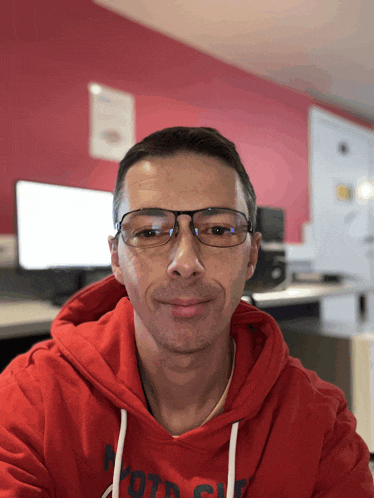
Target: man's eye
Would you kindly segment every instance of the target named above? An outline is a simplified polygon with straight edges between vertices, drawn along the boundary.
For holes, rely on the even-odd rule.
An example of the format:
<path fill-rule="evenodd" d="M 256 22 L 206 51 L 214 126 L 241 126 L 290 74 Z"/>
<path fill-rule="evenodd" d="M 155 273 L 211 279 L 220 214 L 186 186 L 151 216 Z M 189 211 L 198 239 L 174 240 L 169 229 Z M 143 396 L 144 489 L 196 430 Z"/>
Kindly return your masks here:
<path fill-rule="evenodd" d="M 145 238 L 151 238 L 162 233 L 160 230 L 150 229 L 146 229 L 148 230 L 143 230 L 135 234 L 136 237 Z"/>
<path fill-rule="evenodd" d="M 229 228 L 221 226 L 214 226 L 209 228 L 209 232 L 213 235 L 223 235 L 229 233 L 231 233 L 231 228 Z"/>

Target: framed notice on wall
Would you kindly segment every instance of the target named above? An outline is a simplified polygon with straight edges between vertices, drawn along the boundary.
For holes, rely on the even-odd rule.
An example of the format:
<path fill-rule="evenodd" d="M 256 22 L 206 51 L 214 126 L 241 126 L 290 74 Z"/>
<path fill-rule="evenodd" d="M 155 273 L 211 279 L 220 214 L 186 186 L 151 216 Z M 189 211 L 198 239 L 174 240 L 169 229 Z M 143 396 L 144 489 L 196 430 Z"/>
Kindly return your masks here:
<path fill-rule="evenodd" d="M 135 121 L 134 98 L 131 94 L 96 83 L 92 82 L 88 85 L 89 95 L 90 119 L 89 152 L 92 157 L 118 162 L 122 160 L 127 151 L 135 144 Z"/>

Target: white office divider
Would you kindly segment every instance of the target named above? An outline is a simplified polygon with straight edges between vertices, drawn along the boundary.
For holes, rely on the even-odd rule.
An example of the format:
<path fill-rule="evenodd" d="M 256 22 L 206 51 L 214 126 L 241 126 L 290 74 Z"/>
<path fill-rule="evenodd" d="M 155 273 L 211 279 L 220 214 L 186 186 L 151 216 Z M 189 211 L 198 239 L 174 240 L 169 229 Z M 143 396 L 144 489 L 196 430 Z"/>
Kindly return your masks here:
<path fill-rule="evenodd" d="M 370 453 L 374 453 L 374 325 L 373 332 L 364 333 L 353 337 L 351 343 L 352 365 L 352 411 L 357 420 L 357 432 L 363 439 L 369 448 Z"/>
<path fill-rule="evenodd" d="M 332 322 L 350 324 L 353 326 L 359 325 L 364 323 L 369 324 L 373 324 L 373 332 L 374 330 L 374 288 L 359 288 L 357 289 L 347 289 L 340 292 L 322 295 L 320 299 L 320 316 L 322 322 Z"/>
<path fill-rule="evenodd" d="M 369 196 L 367 199 L 362 197 L 374 180 L 374 134 L 371 130 L 353 123 L 317 107 L 313 106 L 310 111 L 309 122 L 309 148 L 310 152 L 309 173 L 311 232 L 313 236 L 314 254 L 314 271 L 318 273 L 349 275 L 363 281 L 374 282 L 374 199 Z"/>
<path fill-rule="evenodd" d="M 342 295 L 328 295 L 322 297 L 320 303 L 321 309 L 320 313 L 322 321 L 335 322 L 342 322 L 356 324 L 359 320 L 359 302 L 357 293 L 353 292 Z"/>

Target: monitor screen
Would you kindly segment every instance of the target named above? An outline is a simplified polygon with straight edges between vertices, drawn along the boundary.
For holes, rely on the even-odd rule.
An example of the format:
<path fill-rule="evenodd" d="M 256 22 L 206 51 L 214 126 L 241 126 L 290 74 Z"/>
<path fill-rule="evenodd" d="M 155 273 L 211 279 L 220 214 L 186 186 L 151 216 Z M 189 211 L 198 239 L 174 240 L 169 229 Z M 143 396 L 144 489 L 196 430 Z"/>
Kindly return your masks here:
<path fill-rule="evenodd" d="M 110 266 L 110 254 L 107 237 L 114 234 L 112 218 L 112 193 L 101 191 L 19 180 L 15 185 L 16 199 L 16 211 L 18 254 L 18 262 L 20 267 L 27 270 L 105 268 Z"/>

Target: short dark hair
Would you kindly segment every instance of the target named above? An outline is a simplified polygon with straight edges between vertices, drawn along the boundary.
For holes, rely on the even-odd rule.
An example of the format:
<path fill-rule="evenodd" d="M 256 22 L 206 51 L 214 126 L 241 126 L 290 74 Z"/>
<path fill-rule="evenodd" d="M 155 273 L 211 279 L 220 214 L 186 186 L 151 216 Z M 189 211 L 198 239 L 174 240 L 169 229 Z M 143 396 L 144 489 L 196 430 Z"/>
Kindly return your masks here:
<path fill-rule="evenodd" d="M 256 195 L 254 189 L 237 151 L 234 143 L 224 137 L 215 129 L 207 127 L 172 127 L 155 132 L 146 137 L 141 141 L 130 148 L 120 163 L 113 198 L 113 216 L 114 226 L 118 221 L 118 212 L 121 201 L 124 182 L 126 174 L 131 166 L 148 157 L 162 157 L 171 156 L 181 152 L 191 152 L 219 159 L 237 171 L 244 191 L 250 220 L 254 232 L 256 227 Z"/>

